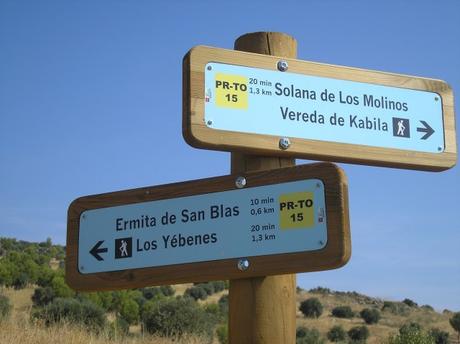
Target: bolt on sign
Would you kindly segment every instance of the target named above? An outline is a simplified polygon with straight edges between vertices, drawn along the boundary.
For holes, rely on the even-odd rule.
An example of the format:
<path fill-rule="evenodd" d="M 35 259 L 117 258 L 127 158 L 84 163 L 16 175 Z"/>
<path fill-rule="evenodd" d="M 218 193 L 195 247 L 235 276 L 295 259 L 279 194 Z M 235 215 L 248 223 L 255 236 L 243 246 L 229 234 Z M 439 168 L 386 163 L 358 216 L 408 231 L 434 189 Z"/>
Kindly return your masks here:
<path fill-rule="evenodd" d="M 199 281 L 242 278 L 332 269 L 344 265 L 351 255 L 348 204 L 347 181 L 343 171 L 332 163 L 319 163 L 274 170 L 219 177 L 110 193 L 79 198 L 69 206 L 68 216 L 66 275 L 67 283 L 76 290 L 108 290 Z"/>
<path fill-rule="evenodd" d="M 186 141 L 193 146 L 201 148 L 232 151 L 237 150 L 255 154 L 298 157 L 303 158 L 436 171 L 444 170 L 454 166 L 457 158 L 453 95 L 451 88 L 445 82 L 438 80 L 324 64 L 210 47 L 199 46 L 194 48 L 184 57 L 183 68 L 184 79 L 183 131 Z"/>

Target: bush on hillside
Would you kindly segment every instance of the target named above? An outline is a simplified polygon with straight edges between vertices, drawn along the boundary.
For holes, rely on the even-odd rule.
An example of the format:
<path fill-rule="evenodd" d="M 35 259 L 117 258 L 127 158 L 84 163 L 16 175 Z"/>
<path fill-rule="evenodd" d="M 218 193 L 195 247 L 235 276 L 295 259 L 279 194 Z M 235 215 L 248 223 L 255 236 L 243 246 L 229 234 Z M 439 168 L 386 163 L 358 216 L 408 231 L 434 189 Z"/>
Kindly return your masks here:
<path fill-rule="evenodd" d="M 339 325 L 335 325 L 337 326 L 334 326 L 328 331 L 327 336 L 328 340 L 332 342 L 341 342 L 346 340 L 347 336 L 347 334 L 343 327 Z"/>
<path fill-rule="evenodd" d="M 422 305 L 420 308 L 426 311 L 430 311 L 433 312 L 434 310 L 435 309 L 431 306 L 427 304 L 426 305 Z"/>
<path fill-rule="evenodd" d="M 139 320 L 140 315 L 140 311 L 138 303 L 132 299 L 126 299 L 122 301 L 119 313 L 121 318 L 125 320 L 129 325 L 136 324 Z"/>
<path fill-rule="evenodd" d="M 339 318 L 343 318 L 350 319 L 354 317 L 354 313 L 351 308 L 352 307 L 346 306 L 338 306 L 332 309 L 332 316 Z"/>
<path fill-rule="evenodd" d="M 150 287 L 139 289 L 143 296 L 146 300 L 156 299 L 160 299 L 164 297 L 169 297 L 174 295 L 175 291 L 173 287 L 169 285 L 163 285 L 165 286 L 155 287 Z"/>
<path fill-rule="evenodd" d="M 206 300 L 209 294 L 208 293 L 203 287 L 199 285 L 196 285 L 189 288 L 184 292 L 184 296 L 192 298 L 196 301 L 199 300 Z"/>
<path fill-rule="evenodd" d="M 106 318 L 105 311 L 100 307 L 88 301 L 81 301 L 71 298 L 57 298 L 51 303 L 41 309 L 36 310 L 33 314 L 34 318 L 43 320 L 46 325 L 49 325 L 62 322 L 63 321 L 82 325 L 89 329 L 98 331 L 104 328 L 106 324 Z"/>
<path fill-rule="evenodd" d="M 418 304 L 412 300 L 407 298 L 402 301 L 402 303 L 403 303 L 412 308 L 414 308 L 418 307 Z"/>
<path fill-rule="evenodd" d="M 222 314 L 228 314 L 229 304 L 229 298 L 228 294 L 222 296 L 221 297 L 218 302 L 218 304 L 220 308 Z"/>
<path fill-rule="evenodd" d="M 407 327 L 405 330 L 396 335 L 391 335 L 388 339 L 387 344 L 435 344 L 434 338 L 430 335 L 419 330 L 415 327 Z"/>
<path fill-rule="evenodd" d="M 8 297 L 4 295 L 0 295 L 0 321 L 7 319 L 9 317 L 12 306 L 10 305 L 10 301 Z"/>
<path fill-rule="evenodd" d="M 415 322 L 411 322 L 405 324 L 400 327 L 399 332 L 401 334 L 412 332 L 420 332 L 422 331 L 422 327 L 419 323 Z"/>
<path fill-rule="evenodd" d="M 213 282 L 208 282 L 212 284 L 215 292 L 216 293 L 220 292 L 226 289 L 226 285 L 224 281 L 211 281 Z"/>
<path fill-rule="evenodd" d="M 395 315 L 406 316 L 410 313 L 410 307 L 405 304 L 406 303 L 399 302 L 395 302 L 385 301 L 382 308 L 382 311 L 387 312 L 389 312 Z"/>
<path fill-rule="evenodd" d="M 300 303 L 299 310 L 303 313 L 305 317 L 312 318 L 319 318 L 321 315 L 323 311 L 323 307 L 321 303 L 318 298 L 313 297 L 305 300 Z"/>
<path fill-rule="evenodd" d="M 360 313 L 361 318 L 367 323 L 365 324 L 377 324 L 379 321 L 381 316 L 379 311 L 377 309 L 373 308 L 364 308 Z"/>
<path fill-rule="evenodd" d="M 370 334 L 368 328 L 365 326 L 359 326 L 351 328 L 348 332 L 348 336 L 353 343 L 365 343 Z"/>
<path fill-rule="evenodd" d="M 460 344 L 460 312 L 456 312 L 449 320 L 449 322 L 452 327 L 457 333 L 457 340 Z"/>
<path fill-rule="evenodd" d="M 217 328 L 216 333 L 217 337 L 219 342 L 219 344 L 228 344 L 228 326 L 226 325 L 221 325 Z"/>
<path fill-rule="evenodd" d="M 325 342 L 323 338 L 321 338 L 319 331 L 316 329 L 310 329 L 302 326 L 297 328 L 296 333 L 296 344 L 322 344 Z"/>
<path fill-rule="evenodd" d="M 34 305 L 40 307 L 44 306 L 50 303 L 54 300 L 56 296 L 54 290 L 50 287 L 39 287 L 34 290 L 34 293 L 31 298 L 33 302 Z"/>
<path fill-rule="evenodd" d="M 428 333 L 434 340 L 435 344 L 448 344 L 449 342 L 449 333 L 445 331 L 443 331 L 437 328 L 432 328 Z"/>
<path fill-rule="evenodd" d="M 175 289 L 170 285 L 162 285 L 164 286 L 160 286 L 161 293 L 166 297 L 169 297 L 174 295 L 175 293 Z"/>
<path fill-rule="evenodd" d="M 323 295 L 327 295 L 332 294 L 332 291 L 328 288 L 317 286 L 319 287 L 314 288 L 309 290 L 309 293 L 319 294 Z"/>
<path fill-rule="evenodd" d="M 145 329 L 150 333 L 166 337 L 173 336 L 181 337 L 185 334 L 204 335 L 211 339 L 216 323 L 214 318 L 203 310 L 193 299 L 187 298 L 178 298 L 176 299 L 167 299 L 161 300 L 156 303 L 148 310 L 144 310 L 142 319 Z"/>
<path fill-rule="evenodd" d="M 110 324 L 109 331 L 110 338 L 115 339 L 119 338 L 120 337 L 124 337 L 128 335 L 129 333 L 129 324 L 125 319 L 118 317 L 117 317 L 115 321 Z"/>

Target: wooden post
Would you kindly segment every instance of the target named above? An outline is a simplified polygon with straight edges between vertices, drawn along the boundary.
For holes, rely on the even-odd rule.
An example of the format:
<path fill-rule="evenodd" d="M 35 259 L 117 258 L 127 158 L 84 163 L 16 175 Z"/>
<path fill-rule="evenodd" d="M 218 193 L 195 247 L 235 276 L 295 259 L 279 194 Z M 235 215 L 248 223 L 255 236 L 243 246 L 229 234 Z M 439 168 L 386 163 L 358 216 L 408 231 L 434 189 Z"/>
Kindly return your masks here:
<path fill-rule="evenodd" d="M 267 344 L 271 343 L 284 344 L 294 344 L 296 328 L 296 275 L 270 276 L 246 279 L 230 280 L 229 297 L 229 344 Z M 283 33 L 261 32 L 244 34 L 235 41 L 235 50 L 292 58 L 297 58 L 297 41 L 292 37 Z M 231 154 L 231 169 L 232 173 L 280 168 L 295 165 L 295 160 L 288 158 L 254 156 L 236 153 Z"/>

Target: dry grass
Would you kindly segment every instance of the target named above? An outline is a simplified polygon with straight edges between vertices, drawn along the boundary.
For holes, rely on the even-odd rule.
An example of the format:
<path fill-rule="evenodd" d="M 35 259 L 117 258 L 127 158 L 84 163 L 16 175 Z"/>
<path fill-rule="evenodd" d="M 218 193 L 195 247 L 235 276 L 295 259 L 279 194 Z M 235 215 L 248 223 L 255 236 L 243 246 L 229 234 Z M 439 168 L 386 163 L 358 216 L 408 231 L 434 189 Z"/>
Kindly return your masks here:
<path fill-rule="evenodd" d="M 23 344 L 100 344 L 104 343 L 119 344 L 201 344 L 206 342 L 202 339 L 194 337 L 176 340 L 143 335 L 139 328 L 131 328 L 132 335 L 124 338 L 110 338 L 107 333 L 98 335 L 89 333 L 84 329 L 66 324 L 58 326 L 47 327 L 39 324 L 34 324 L 29 321 L 29 316 L 31 308 L 31 296 L 33 292 L 33 287 L 21 290 L 4 289 L 2 293 L 9 297 L 13 306 L 12 315 L 10 319 L 0 324 L 0 344 L 18 343 Z M 340 295 L 332 294 L 324 295 L 314 294 L 303 291 L 297 294 L 297 309 L 301 301 L 311 297 L 318 297 L 324 306 L 323 315 L 318 319 L 306 319 L 301 312 L 297 311 L 297 325 L 317 329 L 325 337 L 330 328 L 335 325 L 342 325 L 346 331 L 355 326 L 364 325 L 364 321 L 358 317 L 351 319 L 340 319 L 330 316 L 333 307 L 348 305 L 358 314 L 363 308 L 375 306 L 381 308 L 381 300 L 363 300 L 350 295 Z M 442 314 L 424 309 L 412 309 L 407 316 L 399 316 L 386 312 L 382 312 L 382 318 L 377 325 L 368 325 L 371 335 L 367 344 L 383 344 L 390 334 L 396 333 L 404 323 L 413 321 L 421 324 L 425 329 L 436 328 L 449 332 L 452 338 L 457 338 L 449 324 L 448 320 L 451 315 Z M 213 295 L 206 300 L 201 302 L 205 304 L 217 302 L 221 296 L 229 291 L 224 291 Z M 193 284 L 173 285 L 177 295 L 181 295 Z M 216 338 L 213 344 L 217 344 Z"/>
<path fill-rule="evenodd" d="M 109 342 L 113 344 L 201 344 L 205 341 L 195 337 L 183 338 L 179 340 L 168 339 L 146 335 L 147 336 L 131 336 L 115 339 L 111 338 L 106 334 L 95 335 L 81 328 L 65 324 L 49 327 L 32 324 L 24 317 L 25 313 L 21 314 L 17 314 L 8 321 L 0 323 L 0 344 L 10 344 L 14 343 L 29 344 L 105 344 Z"/>

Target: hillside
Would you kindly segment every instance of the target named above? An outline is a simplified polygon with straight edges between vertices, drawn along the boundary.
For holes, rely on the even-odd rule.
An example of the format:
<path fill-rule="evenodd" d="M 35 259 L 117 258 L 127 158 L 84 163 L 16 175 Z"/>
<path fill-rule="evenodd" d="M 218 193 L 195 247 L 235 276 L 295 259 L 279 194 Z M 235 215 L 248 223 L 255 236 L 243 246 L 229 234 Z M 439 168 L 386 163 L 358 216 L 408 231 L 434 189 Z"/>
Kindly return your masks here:
<path fill-rule="evenodd" d="M 159 288 L 145 288 L 127 291 L 88 293 L 76 293 L 65 285 L 63 278 L 64 247 L 52 244 L 50 240 L 42 243 L 30 243 L 0 238 L 0 295 L 5 295 L 9 300 L 12 307 L 9 318 L 0 321 L 0 343 L 26 343 L 47 344 L 62 343 L 62 338 L 67 338 L 66 343 L 153 343 L 160 344 L 179 343 L 225 343 L 227 314 L 227 284 L 222 281 L 197 285 L 185 284 Z M 419 306 L 408 298 L 402 302 L 391 302 L 352 292 L 333 291 L 323 287 L 319 287 L 308 291 L 297 288 L 297 326 L 318 330 L 322 339 L 326 341 L 327 333 L 333 326 L 340 325 L 347 331 L 354 327 L 365 325 L 359 314 L 365 307 L 380 310 L 381 317 L 377 324 L 367 325 L 370 332 L 367 344 L 385 343 L 390 335 L 398 333 L 400 327 L 411 322 L 418 323 L 426 331 L 435 328 L 448 333 L 452 344 L 457 335 L 448 322 L 454 313 L 447 311 L 440 313 L 428 305 Z M 192 332 L 181 339 L 158 336 L 162 330 L 153 336 L 140 324 L 146 324 L 155 307 L 161 304 L 178 302 L 183 299 L 189 308 L 179 309 L 179 313 L 195 312 L 193 317 L 201 320 L 194 324 L 184 325 L 184 333 Z M 89 330 L 79 322 L 66 321 L 65 325 L 43 315 L 62 299 L 73 302 L 72 307 L 85 305 L 93 307 L 91 312 L 99 312 L 104 325 L 96 331 Z M 311 298 L 317 298 L 323 306 L 323 312 L 319 318 L 306 318 L 299 309 L 300 303 Z M 348 306 L 355 315 L 350 318 L 339 318 L 332 315 L 334 308 Z M 207 324 L 202 330 L 197 329 L 203 322 Z M 95 318 L 92 322 L 97 322 L 99 318 Z M 186 322 L 191 319 L 182 319 Z"/>

